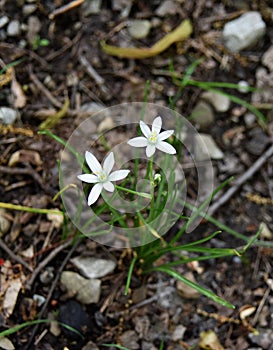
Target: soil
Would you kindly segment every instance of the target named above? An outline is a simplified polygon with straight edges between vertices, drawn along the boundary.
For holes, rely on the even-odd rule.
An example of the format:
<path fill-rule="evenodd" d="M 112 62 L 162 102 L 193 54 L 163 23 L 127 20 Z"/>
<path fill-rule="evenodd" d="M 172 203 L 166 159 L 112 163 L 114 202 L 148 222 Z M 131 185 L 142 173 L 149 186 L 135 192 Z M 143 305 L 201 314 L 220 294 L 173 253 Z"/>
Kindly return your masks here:
<path fill-rule="evenodd" d="M 262 57 L 273 43 L 273 11 L 270 1 L 233 1 L 223 0 L 169 1 L 171 8 L 175 5 L 179 10 L 160 15 L 155 14 L 161 1 L 119 1 L 103 2 L 98 13 L 86 15 L 86 9 L 79 5 L 52 16 L 54 10 L 70 3 L 64 0 L 44 1 L 0 1 L 0 14 L 19 21 L 23 27 L 16 36 L 4 36 L 6 28 L 0 30 L 0 57 L 4 66 L 14 62 L 13 71 L 4 70 L 0 76 L 0 105 L 18 110 L 19 116 L 11 126 L 0 125 L 0 202 L 37 208 L 62 209 L 61 199 L 51 200 L 59 190 L 58 160 L 63 146 L 48 136 L 39 134 L 40 125 L 51 114 L 62 116 L 50 129 L 53 133 L 67 140 L 75 128 L 92 113 L 82 111 L 81 106 L 91 102 L 107 107 L 126 102 L 149 102 L 170 107 L 170 97 L 174 100 L 176 110 L 184 116 L 189 116 L 204 90 L 187 84 L 183 90 L 175 85 L 170 72 L 170 61 L 177 74 L 182 75 L 193 62 L 203 58 L 190 77 L 198 82 L 221 82 L 238 84 L 242 80 L 255 87 L 257 82 L 257 71 L 263 66 Z M 263 222 L 266 226 L 259 239 L 261 244 L 254 244 L 241 259 L 236 256 L 179 266 L 178 270 L 236 306 L 234 310 L 219 305 L 204 296 L 181 293 L 174 279 L 159 273 L 143 276 L 134 271 L 130 296 L 124 296 L 126 277 L 132 253 L 106 247 L 84 238 L 73 244 L 66 244 L 77 230 L 68 222 L 68 236 L 64 238 L 62 226 L 46 215 L 7 210 L 1 214 L 10 224 L 10 228 L 1 236 L 0 259 L 1 274 L 13 280 L 23 280 L 16 303 L 10 315 L 6 316 L 0 305 L 0 321 L 1 331 L 29 321 L 53 317 L 81 332 L 83 337 L 62 326 L 59 334 L 54 334 L 48 322 L 23 328 L 8 337 L 16 349 L 107 349 L 103 344 L 121 344 L 130 349 L 212 349 L 273 349 L 272 245 L 273 229 L 273 158 L 271 154 L 250 178 L 244 182 L 223 206 L 219 205 L 212 216 L 230 228 L 252 238 Z M 246 116 L 249 110 L 233 101 L 226 112 L 214 112 L 215 120 L 204 132 L 211 135 L 224 154 L 224 159 L 213 161 L 217 185 L 231 176 L 240 177 L 268 150 L 273 139 L 273 95 L 255 104 L 251 92 L 245 94 L 235 89 L 228 89 L 229 93 L 257 107 L 266 120 L 265 126 L 257 117 L 249 124 Z M 119 263 L 113 273 L 101 278 L 101 296 L 99 302 L 87 305 L 77 302 L 74 296 L 65 292 L 59 281 L 62 270 L 74 270 L 69 259 L 84 252 L 98 258 L 109 258 Z M 221 41 L 221 32 L 225 23 L 248 11 L 260 11 L 266 26 L 266 34 L 255 46 L 235 54 L 228 51 Z M 192 21 L 193 33 L 189 39 L 172 45 L 163 52 L 151 58 L 139 59 L 120 58 L 106 54 L 99 43 L 103 40 L 115 46 L 150 47 L 187 18 Z M 133 39 L 127 31 L 127 20 L 138 18 L 145 19 L 154 23 L 148 36 L 142 39 Z M 208 247 L 241 249 L 246 243 L 223 229 L 223 233 L 207 243 Z M 37 17 L 40 23 L 39 39 L 48 39 L 45 47 L 41 41 L 36 48 L 29 41 L 30 32 L 22 25 L 29 24 L 30 15 Z M 182 238 L 183 242 L 204 238 L 219 228 L 204 219 L 194 232 Z M 34 278 L 33 272 L 58 247 L 62 247 Z M 23 14 L 23 7 L 32 2 L 37 6 L 33 14 Z M 41 282 L 41 272 L 53 273 L 53 277 L 48 284 Z M 32 300 L 35 293 L 45 298 L 46 303 L 40 306 Z M 196 180 L 193 176 L 191 183 L 191 196 L 194 201 Z M 19 255 L 30 246 L 33 252 L 29 257 Z M 94 73 L 88 72 L 82 57 L 93 67 Z M 179 226 L 179 222 L 165 238 L 171 237 Z M 12 83 L 12 74 L 16 74 L 17 88 Z M 144 92 L 147 80 L 149 84 L 148 95 Z M 244 317 L 243 311 L 247 309 L 253 312 Z M 18 257 L 31 267 L 31 273 Z M 208 338 L 208 332 L 217 339 Z M 64 107 L 68 99 L 70 108 Z M 129 15 L 123 12 L 128 7 Z M 24 96 L 26 101 L 17 101 Z"/>

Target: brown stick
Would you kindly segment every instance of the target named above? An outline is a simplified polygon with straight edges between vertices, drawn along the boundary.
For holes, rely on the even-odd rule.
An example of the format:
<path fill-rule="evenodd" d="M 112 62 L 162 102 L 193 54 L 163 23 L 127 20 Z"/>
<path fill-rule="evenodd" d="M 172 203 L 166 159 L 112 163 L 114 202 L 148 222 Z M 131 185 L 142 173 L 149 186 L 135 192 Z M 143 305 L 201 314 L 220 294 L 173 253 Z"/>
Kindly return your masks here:
<path fill-rule="evenodd" d="M 10 257 L 12 259 L 16 261 L 27 269 L 32 272 L 33 271 L 32 267 L 27 264 L 21 257 L 13 253 L 3 240 L 0 237 L 0 248 L 4 250 Z"/>

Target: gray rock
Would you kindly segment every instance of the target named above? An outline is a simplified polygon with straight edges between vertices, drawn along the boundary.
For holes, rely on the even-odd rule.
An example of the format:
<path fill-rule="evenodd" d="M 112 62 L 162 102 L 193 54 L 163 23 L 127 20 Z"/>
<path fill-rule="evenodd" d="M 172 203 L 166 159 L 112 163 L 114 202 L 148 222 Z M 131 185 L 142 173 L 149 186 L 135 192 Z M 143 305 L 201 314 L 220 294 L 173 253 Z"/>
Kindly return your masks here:
<path fill-rule="evenodd" d="M 83 14 L 83 15 L 87 17 L 88 16 L 94 14 L 98 14 L 100 12 L 101 8 L 102 0 L 88 0 L 84 1 L 84 2 L 82 6 Z"/>
<path fill-rule="evenodd" d="M 17 36 L 19 35 L 21 30 L 20 29 L 20 22 L 17 20 L 13 20 L 8 24 L 7 31 L 7 35 L 10 36 Z"/>
<path fill-rule="evenodd" d="M 248 127 L 253 126 L 256 120 L 256 116 L 252 113 L 248 112 L 250 113 L 246 113 L 244 116 L 244 119 L 245 123 Z"/>
<path fill-rule="evenodd" d="M 267 67 L 272 73 L 273 71 L 273 45 L 271 45 L 269 49 L 266 51 L 262 57 L 262 61 L 263 65 Z"/>
<path fill-rule="evenodd" d="M 177 325 L 172 334 L 172 340 L 175 341 L 182 340 L 184 336 L 185 330 L 186 332 L 186 327 L 185 327 L 182 325 Z"/>
<path fill-rule="evenodd" d="M 105 106 L 102 105 L 95 102 L 88 102 L 86 103 L 81 106 L 81 110 L 84 111 L 92 113 L 101 111 L 101 110 L 105 109 Z"/>
<path fill-rule="evenodd" d="M 97 279 L 87 279 L 81 276 L 77 273 L 70 271 L 64 271 L 61 275 L 61 280 L 60 278 L 61 283 L 66 287 L 67 291 L 70 295 L 74 295 L 77 300 L 83 304 L 97 303 L 99 301 L 101 289 L 101 281 Z"/>
<path fill-rule="evenodd" d="M 6 16 L 1 16 L 0 19 L 0 28 L 3 28 L 9 21 L 8 17 Z"/>
<path fill-rule="evenodd" d="M 42 26 L 41 22 L 37 16 L 30 16 L 28 19 L 28 20 L 27 39 L 30 44 L 33 44 L 35 41 L 37 36 L 40 31 Z"/>
<path fill-rule="evenodd" d="M 248 336 L 251 341 L 256 345 L 260 346 L 265 350 L 270 349 L 273 342 L 273 331 L 271 330 L 263 330 L 257 335 L 253 333 L 250 333 Z"/>
<path fill-rule="evenodd" d="M 129 20 L 128 29 L 130 36 L 136 39 L 142 39 L 146 37 L 149 33 L 151 26 L 151 25 L 150 21 L 146 20 L 131 20 L 130 22 Z"/>
<path fill-rule="evenodd" d="M 231 52 L 238 52 L 244 49 L 249 48 L 255 45 L 264 35 L 266 30 L 266 26 L 259 12 L 252 11 L 244 14 L 238 18 L 225 24 L 223 32 L 223 39 L 226 46 Z"/>
<path fill-rule="evenodd" d="M 211 91 L 207 91 L 202 94 L 201 97 L 203 99 L 210 103 L 215 109 L 218 112 L 227 112 L 230 107 L 230 100 L 227 96 L 217 93 Z"/>
<path fill-rule="evenodd" d="M 211 136 L 206 134 L 197 134 L 196 136 L 195 134 L 194 151 L 195 159 L 198 161 L 204 161 L 210 159 L 210 158 L 215 159 L 223 159 L 224 155 L 222 151 L 220 150 Z"/>
<path fill-rule="evenodd" d="M 249 85 L 247 81 L 242 81 L 244 80 L 238 82 L 239 88 L 238 86 L 238 91 L 242 93 L 247 93 L 249 92 L 248 87 L 249 89 Z"/>
<path fill-rule="evenodd" d="M 23 15 L 28 16 L 36 11 L 37 7 L 37 5 L 35 4 L 28 4 L 24 5 L 22 10 L 23 14 Z"/>
<path fill-rule="evenodd" d="M 204 101 L 199 101 L 194 108 L 192 112 L 192 116 L 193 120 L 200 128 L 200 130 L 205 130 L 213 124 L 214 120 L 214 114 L 212 108 L 209 104 Z"/>
<path fill-rule="evenodd" d="M 96 345 L 96 344 L 91 341 L 90 341 L 82 347 L 82 350 L 99 350 L 99 349 Z"/>
<path fill-rule="evenodd" d="M 270 138 L 264 133 L 262 129 L 258 128 L 251 130 L 251 132 L 249 136 L 252 136 L 251 140 L 246 142 L 245 147 L 248 152 L 254 155 L 258 156 L 262 154 L 265 149 L 271 142 Z"/>
<path fill-rule="evenodd" d="M 171 0 L 166 0 L 162 2 L 161 2 L 159 6 L 156 10 L 155 13 L 157 16 L 164 17 L 167 15 L 174 15 L 178 13 L 179 11 L 179 6 L 178 2 Z"/>
<path fill-rule="evenodd" d="M 115 269 L 116 265 L 115 261 L 102 259 L 91 257 L 84 257 L 80 256 L 72 259 L 71 260 L 71 261 L 79 270 L 82 274 L 88 278 L 99 278 L 105 276 L 110 273 Z"/>
<path fill-rule="evenodd" d="M 16 120 L 18 115 L 17 111 L 11 108 L 7 107 L 0 107 L 0 121 L 2 124 L 9 125 L 13 124 Z"/>
<path fill-rule="evenodd" d="M 136 350 L 140 348 L 139 344 L 138 343 L 138 337 L 135 331 L 131 330 L 127 330 L 129 331 L 125 331 L 120 337 L 120 339 L 124 347 L 129 349 L 132 350 Z"/>

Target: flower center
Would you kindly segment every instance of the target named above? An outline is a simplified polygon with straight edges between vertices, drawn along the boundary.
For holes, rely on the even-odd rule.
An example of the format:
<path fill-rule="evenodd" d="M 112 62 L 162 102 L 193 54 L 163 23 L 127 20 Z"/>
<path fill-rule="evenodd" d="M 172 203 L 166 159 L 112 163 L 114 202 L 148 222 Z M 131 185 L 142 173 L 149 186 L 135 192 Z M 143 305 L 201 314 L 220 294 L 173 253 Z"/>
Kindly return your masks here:
<path fill-rule="evenodd" d="M 157 142 L 157 135 L 156 131 L 153 131 L 149 136 L 149 142 L 152 144 L 156 144 Z"/>
<path fill-rule="evenodd" d="M 94 173 L 97 175 L 99 181 L 101 182 L 105 182 L 107 179 L 107 174 L 106 176 L 105 172 L 101 171 L 101 172 Z"/>

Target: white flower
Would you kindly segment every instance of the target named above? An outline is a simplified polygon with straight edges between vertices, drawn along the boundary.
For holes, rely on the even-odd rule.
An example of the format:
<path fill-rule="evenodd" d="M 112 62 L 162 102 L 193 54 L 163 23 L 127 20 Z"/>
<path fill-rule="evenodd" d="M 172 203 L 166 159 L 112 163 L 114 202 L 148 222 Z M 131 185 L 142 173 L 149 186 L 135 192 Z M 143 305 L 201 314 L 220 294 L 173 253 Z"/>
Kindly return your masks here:
<path fill-rule="evenodd" d="M 149 127 L 144 121 L 140 121 L 140 127 L 142 132 L 145 137 L 141 136 L 142 137 L 136 137 L 128 141 L 128 144 L 134 147 L 146 147 L 146 153 L 147 157 L 151 157 L 155 152 L 156 148 L 166 153 L 171 154 L 175 154 L 176 152 L 175 148 L 167 142 L 163 141 L 169 137 L 173 134 L 174 130 L 167 130 L 160 133 L 162 125 L 162 120 L 160 116 L 159 116 L 154 119 L 152 126 L 152 131 Z"/>
<path fill-rule="evenodd" d="M 111 181 L 116 181 L 124 179 L 128 174 L 131 170 L 118 170 L 111 173 L 111 171 L 114 165 L 114 156 L 112 152 L 108 155 L 104 161 L 103 166 L 99 163 L 96 157 L 90 152 L 86 151 L 85 156 L 86 161 L 93 174 L 84 174 L 76 176 L 82 181 L 88 183 L 93 183 L 95 184 L 92 189 L 88 197 L 88 204 L 89 206 L 95 203 L 101 193 L 103 188 L 107 191 L 113 192 L 115 188 Z"/>

